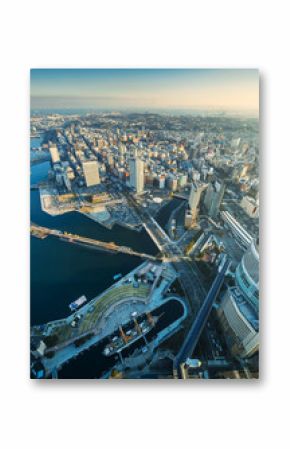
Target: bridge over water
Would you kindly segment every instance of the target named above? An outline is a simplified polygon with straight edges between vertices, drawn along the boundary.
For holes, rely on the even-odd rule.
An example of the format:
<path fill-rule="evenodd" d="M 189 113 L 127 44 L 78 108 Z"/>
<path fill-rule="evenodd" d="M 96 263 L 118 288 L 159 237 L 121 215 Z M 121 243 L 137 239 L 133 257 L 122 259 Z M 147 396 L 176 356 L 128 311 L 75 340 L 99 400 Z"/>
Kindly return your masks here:
<path fill-rule="evenodd" d="M 171 257 L 167 257 L 163 255 L 159 256 L 154 256 L 149 254 L 136 251 L 129 247 L 116 245 L 114 242 L 105 242 L 97 240 L 91 238 L 70 233 L 37 225 L 35 224 L 31 224 L 30 229 L 32 235 L 39 238 L 44 238 L 48 236 L 53 236 L 62 240 L 72 243 L 80 244 L 88 246 L 93 248 L 100 249 L 106 251 L 118 253 L 122 253 L 154 261 L 173 262 L 178 260 L 182 257 L 173 256 Z M 186 259 L 186 256 L 183 257 Z"/>
<path fill-rule="evenodd" d="M 107 251 L 126 254 L 152 260 L 152 261 L 161 260 L 161 258 L 151 255 L 145 253 L 141 253 L 136 251 L 129 247 L 116 245 L 114 242 L 105 242 L 97 240 L 91 238 L 70 233 L 37 225 L 32 223 L 30 229 L 32 235 L 40 238 L 44 238 L 47 236 L 53 236 L 61 239 L 70 243 L 76 243 L 83 244 L 90 247 L 102 249 Z"/>

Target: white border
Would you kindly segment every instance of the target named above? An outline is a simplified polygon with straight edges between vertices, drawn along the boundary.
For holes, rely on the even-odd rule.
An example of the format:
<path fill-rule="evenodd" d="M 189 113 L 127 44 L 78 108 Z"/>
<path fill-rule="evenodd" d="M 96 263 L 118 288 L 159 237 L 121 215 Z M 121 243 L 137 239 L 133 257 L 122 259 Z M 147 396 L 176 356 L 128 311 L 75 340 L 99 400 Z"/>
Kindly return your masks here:
<path fill-rule="evenodd" d="M 289 243 L 287 220 L 289 167 L 289 119 L 288 108 L 289 88 L 289 27 L 285 1 L 281 0 L 270 6 L 247 0 L 236 2 L 227 0 L 198 2 L 182 0 L 176 3 L 161 1 L 138 2 L 130 0 L 101 2 L 86 0 L 77 2 L 72 0 L 43 2 L 29 0 L 25 2 L 10 1 L 2 9 L 1 40 L 2 44 L 1 67 L 1 203 L 2 283 L 1 313 L 2 365 L 1 400 L 4 421 L 0 439 L 7 441 L 1 447 L 19 447 L 39 445 L 43 448 L 105 446 L 126 448 L 132 445 L 142 448 L 163 446 L 171 448 L 194 446 L 224 448 L 261 447 L 268 443 L 270 447 L 287 447 L 288 436 L 289 355 L 288 351 L 289 305 L 288 273 Z M 29 284 L 28 243 L 28 178 L 29 67 L 127 67 L 259 67 L 261 75 L 261 126 L 262 204 L 261 245 L 262 267 L 261 277 L 263 338 L 262 363 L 262 380 L 255 382 L 196 382 L 181 384 L 173 381 L 152 383 L 139 381 L 119 383 L 90 382 L 38 383 L 29 380 L 28 363 Z"/>

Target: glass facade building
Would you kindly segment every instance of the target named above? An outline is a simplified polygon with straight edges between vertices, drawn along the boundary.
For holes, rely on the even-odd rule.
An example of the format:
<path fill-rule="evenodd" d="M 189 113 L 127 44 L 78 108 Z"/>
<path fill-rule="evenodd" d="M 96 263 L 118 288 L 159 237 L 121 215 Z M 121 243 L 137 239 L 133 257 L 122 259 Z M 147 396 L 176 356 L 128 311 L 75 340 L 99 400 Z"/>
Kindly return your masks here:
<path fill-rule="evenodd" d="M 239 288 L 244 296 L 258 313 L 259 307 L 259 255 L 256 247 L 254 241 L 252 243 L 247 251 L 244 255 L 241 262 L 238 266 L 236 270 L 236 283 Z"/>

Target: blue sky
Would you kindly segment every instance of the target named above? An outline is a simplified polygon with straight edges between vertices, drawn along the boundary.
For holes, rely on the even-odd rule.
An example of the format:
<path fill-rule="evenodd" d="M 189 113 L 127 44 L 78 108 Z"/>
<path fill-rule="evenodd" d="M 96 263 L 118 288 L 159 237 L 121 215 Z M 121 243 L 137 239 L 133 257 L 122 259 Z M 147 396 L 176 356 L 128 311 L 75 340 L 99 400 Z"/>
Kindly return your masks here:
<path fill-rule="evenodd" d="M 254 69 L 31 69 L 31 108 L 48 108 L 91 107 L 113 109 L 155 108 L 176 109 L 180 108 L 189 109 L 210 108 L 244 110 L 257 110 L 259 99 L 259 78 L 258 71 Z"/>

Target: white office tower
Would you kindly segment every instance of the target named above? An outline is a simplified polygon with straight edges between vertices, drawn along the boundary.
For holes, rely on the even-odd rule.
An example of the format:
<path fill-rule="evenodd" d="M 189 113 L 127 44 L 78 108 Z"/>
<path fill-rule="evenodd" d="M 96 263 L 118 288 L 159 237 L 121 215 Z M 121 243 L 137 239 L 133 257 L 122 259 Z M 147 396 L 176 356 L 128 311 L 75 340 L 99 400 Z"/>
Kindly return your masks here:
<path fill-rule="evenodd" d="M 245 358 L 250 357 L 258 351 L 259 347 L 259 320 L 257 312 L 250 305 L 237 287 L 228 287 L 218 311 L 218 316 L 224 332 L 228 347 L 233 355 Z"/>
<path fill-rule="evenodd" d="M 87 162 L 83 162 L 82 166 L 84 174 L 86 185 L 88 187 L 100 184 L 99 169 L 98 163 L 95 161 L 85 161 Z"/>
<path fill-rule="evenodd" d="M 259 255 L 257 246 L 252 242 L 236 269 L 235 278 L 235 286 L 228 288 L 221 303 L 218 313 L 225 335 L 228 346 L 233 354 L 244 358 L 252 356 L 259 349 Z"/>
<path fill-rule="evenodd" d="M 191 188 L 189 199 L 189 208 L 192 214 L 194 220 L 196 217 L 198 212 L 198 208 L 200 200 L 201 195 L 207 186 L 207 184 L 199 183 L 192 183 Z"/>
<path fill-rule="evenodd" d="M 60 158 L 58 150 L 56 145 L 51 144 L 49 147 L 49 149 L 52 161 L 53 164 L 58 163 L 60 162 Z"/>
<path fill-rule="evenodd" d="M 251 244 L 245 253 L 240 263 L 237 267 L 235 275 L 237 285 L 245 298 L 251 305 L 257 313 L 259 309 L 259 255 L 257 247 L 252 240 Z"/>
<path fill-rule="evenodd" d="M 144 163 L 141 159 L 137 158 L 133 158 L 135 159 L 130 159 L 129 163 L 130 177 L 130 186 L 133 187 L 137 194 L 143 192 L 144 188 Z"/>

